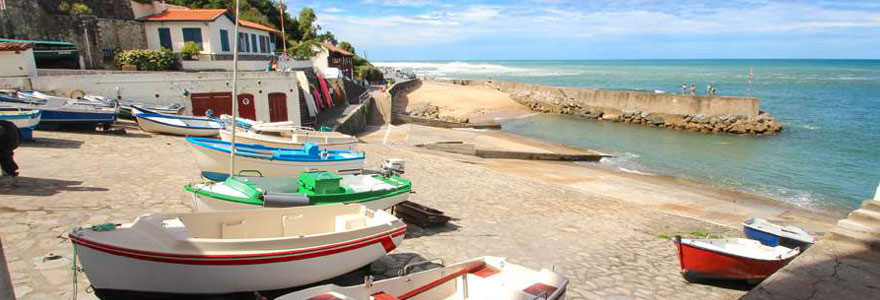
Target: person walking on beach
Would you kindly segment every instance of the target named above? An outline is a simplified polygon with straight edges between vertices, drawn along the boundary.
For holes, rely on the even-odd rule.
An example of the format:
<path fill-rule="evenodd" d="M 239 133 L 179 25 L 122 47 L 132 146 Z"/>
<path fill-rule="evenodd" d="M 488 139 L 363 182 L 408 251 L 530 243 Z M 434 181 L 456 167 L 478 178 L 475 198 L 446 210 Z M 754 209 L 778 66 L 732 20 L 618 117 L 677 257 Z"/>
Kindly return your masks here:
<path fill-rule="evenodd" d="M 19 146 L 21 142 L 21 136 L 18 127 L 12 122 L 4 120 L 0 120 L 0 169 L 2 169 L 2 175 L 7 176 L 11 176 L 14 181 L 18 174 L 18 167 L 13 158 L 13 150 Z"/>
<path fill-rule="evenodd" d="M 695 95 L 696 89 L 695 83 L 694 85 L 693 83 L 690 87 L 690 93 L 691 95 Z"/>

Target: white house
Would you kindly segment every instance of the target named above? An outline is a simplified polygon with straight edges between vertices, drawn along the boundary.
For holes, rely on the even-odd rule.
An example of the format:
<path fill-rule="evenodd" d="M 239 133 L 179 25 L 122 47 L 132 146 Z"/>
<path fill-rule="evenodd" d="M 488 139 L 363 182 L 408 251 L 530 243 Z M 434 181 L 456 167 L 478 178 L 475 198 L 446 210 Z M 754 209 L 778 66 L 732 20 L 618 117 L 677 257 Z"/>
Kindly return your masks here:
<path fill-rule="evenodd" d="M 31 43 L 21 42 L 0 41 L 0 66 L 4 66 L 0 70 L 0 77 L 37 77 L 37 70 L 35 62 L 33 48 Z"/>
<path fill-rule="evenodd" d="M 166 48 L 174 52 L 179 52 L 186 42 L 193 42 L 201 46 L 202 51 L 198 63 L 189 63 L 194 69 L 226 69 L 232 66 L 227 62 L 209 62 L 231 60 L 233 52 L 234 19 L 226 9 L 189 9 L 177 6 L 165 5 L 155 5 L 159 12 L 139 17 L 143 21 L 147 39 L 147 44 L 150 49 Z M 279 31 L 264 25 L 240 19 L 238 42 L 240 64 L 239 68 L 245 70 L 262 70 L 270 60 L 277 59 L 274 54 L 275 46 L 273 35 L 280 35 Z M 184 68 L 189 70 L 188 63 L 184 61 Z"/>

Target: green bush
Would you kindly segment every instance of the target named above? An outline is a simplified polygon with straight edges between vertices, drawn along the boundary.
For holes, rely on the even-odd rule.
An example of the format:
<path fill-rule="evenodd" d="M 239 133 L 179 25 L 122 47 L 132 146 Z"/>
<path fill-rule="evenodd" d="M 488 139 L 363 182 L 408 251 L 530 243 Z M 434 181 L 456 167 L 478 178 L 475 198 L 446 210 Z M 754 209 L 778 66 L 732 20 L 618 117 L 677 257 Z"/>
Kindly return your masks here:
<path fill-rule="evenodd" d="M 364 65 L 358 66 L 355 70 L 355 77 L 359 79 L 365 79 L 371 82 L 382 81 L 383 79 L 383 73 L 377 68 L 371 65 Z"/>
<path fill-rule="evenodd" d="M 181 50 L 181 55 L 184 60 L 193 60 L 197 59 L 201 51 L 201 47 L 194 42 L 185 42 Z"/>
<path fill-rule="evenodd" d="M 121 51 L 117 52 L 114 58 L 114 61 L 117 67 L 121 68 L 125 65 L 135 66 L 138 70 L 153 71 L 175 70 L 179 68 L 179 62 L 177 56 L 167 49 L 163 49 L 159 50 L 149 50 L 141 49 Z"/>

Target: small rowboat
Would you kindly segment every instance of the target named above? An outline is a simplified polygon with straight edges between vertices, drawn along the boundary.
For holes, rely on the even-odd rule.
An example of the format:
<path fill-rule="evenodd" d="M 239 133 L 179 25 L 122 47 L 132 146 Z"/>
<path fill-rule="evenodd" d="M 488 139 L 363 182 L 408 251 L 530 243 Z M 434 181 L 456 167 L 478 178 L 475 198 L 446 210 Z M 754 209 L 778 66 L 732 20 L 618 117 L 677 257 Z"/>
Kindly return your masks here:
<path fill-rule="evenodd" d="M 86 95 L 82 99 L 93 101 L 97 103 L 105 103 L 119 106 L 118 117 L 131 118 L 131 119 L 135 118 L 137 111 L 135 107 L 142 107 L 141 113 L 159 113 L 164 114 L 183 115 L 185 107 L 180 103 L 174 103 L 170 105 L 150 104 L 130 100 L 109 98 L 95 95 Z"/>
<path fill-rule="evenodd" d="M 41 110 L 41 115 L 39 127 L 53 129 L 65 126 L 88 126 L 103 125 L 107 126 L 115 122 L 117 108 L 100 105 L 79 100 L 50 96 L 35 92 L 20 92 L 13 94 L 0 94 L 0 107 Z"/>
<path fill-rule="evenodd" d="M 262 144 L 269 147 L 292 148 L 297 148 L 301 147 L 308 142 L 314 143 L 325 149 L 329 149 L 352 150 L 359 141 L 357 138 L 337 132 L 327 131 L 317 131 L 313 129 L 304 127 L 296 126 L 291 122 L 282 122 L 266 123 L 242 119 L 237 119 L 236 134 L 236 140 L 245 143 L 251 143 Z M 231 117 L 226 114 L 220 117 L 226 125 L 220 132 L 221 139 L 225 141 L 231 141 L 232 130 L 231 129 Z"/>
<path fill-rule="evenodd" d="M 306 285 L 338 276 L 369 264 L 398 247 L 403 240 L 407 225 L 385 211 L 371 211 L 360 205 L 328 205 L 247 211 L 169 214 L 146 214 L 127 224 L 105 224 L 73 230 L 69 235 L 86 275 L 100 298 L 105 299 L 102 295 L 118 295 L 122 291 L 182 295 L 221 294 L 281 289 Z M 129 295 L 128 299 L 140 298 Z"/>
<path fill-rule="evenodd" d="M 675 243 L 678 249 L 681 271 L 686 280 L 693 281 L 700 279 L 728 279 L 758 281 L 765 279 L 787 264 L 801 252 L 799 248 L 792 249 L 781 246 L 772 247 L 766 246 L 755 240 L 738 238 L 722 239 L 686 239 L 676 236 Z"/>
<path fill-rule="evenodd" d="M 33 130 L 40 123 L 41 115 L 41 110 L 20 108 L 4 107 L 0 107 L 0 120 L 10 121 L 18 127 L 21 134 L 22 140 L 33 140 Z"/>
<path fill-rule="evenodd" d="M 411 182 L 398 176 L 368 175 L 340 175 L 327 171 L 303 171 L 298 177 L 280 177 L 276 178 L 232 176 L 221 182 L 209 182 L 185 186 L 185 190 L 192 193 L 195 208 L 200 212 L 213 211 L 259 209 L 265 207 L 285 207 L 311 205 L 320 205 L 340 203 L 360 203 L 372 210 L 383 210 L 405 201 L 411 192 Z"/>
<path fill-rule="evenodd" d="M 331 284 L 311 288 L 281 296 L 276 300 L 388 300 L 395 299 L 430 300 L 439 299 L 454 300 L 477 299 L 526 300 L 535 299 L 560 300 L 565 298 L 568 280 L 557 273 L 544 269 L 536 271 L 507 262 L 503 257 L 482 257 L 446 267 L 438 268 L 403 276 L 374 282 L 369 278 L 361 285 L 343 287 Z M 412 265 L 406 265 L 403 272 Z"/>
<path fill-rule="evenodd" d="M 773 247 L 779 245 L 790 248 L 799 247 L 804 250 L 815 242 L 815 238 L 802 229 L 794 226 L 784 226 L 775 224 L 761 218 L 754 217 L 743 222 L 743 229 L 744 233 L 747 237 L 761 242 L 762 244 Z"/>
<path fill-rule="evenodd" d="M 331 171 L 341 174 L 359 174 L 363 172 L 365 154 L 346 150 L 333 150 L 321 149 L 313 143 L 307 143 L 300 149 L 267 147 L 259 144 L 240 144 L 236 143 L 235 164 L 238 170 L 256 171 L 264 177 L 274 177 L 298 176 L 300 172 L 314 169 Z M 212 181 L 224 181 L 228 176 L 230 147 L 231 143 L 215 139 L 199 138 L 191 138 L 186 139 L 202 172 L 202 176 Z"/>
<path fill-rule="evenodd" d="M 146 132 L 160 133 L 185 136 L 216 136 L 219 129 L 223 126 L 221 122 L 213 119 L 201 117 L 180 116 L 164 114 L 137 113 L 136 117 L 139 127 Z"/>

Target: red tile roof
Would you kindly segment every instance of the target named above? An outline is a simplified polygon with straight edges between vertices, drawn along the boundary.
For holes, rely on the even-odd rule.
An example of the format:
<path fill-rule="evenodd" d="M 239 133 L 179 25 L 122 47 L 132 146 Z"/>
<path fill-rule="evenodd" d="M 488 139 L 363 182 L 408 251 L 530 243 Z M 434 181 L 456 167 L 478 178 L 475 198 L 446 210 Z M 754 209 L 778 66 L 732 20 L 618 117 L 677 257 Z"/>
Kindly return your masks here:
<path fill-rule="evenodd" d="M 0 51 L 23 51 L 32 48 L 32 44 L 31 43 L 23 42 L 12 42 L 6 41 L 4 42 L 0 42 Z"/>
<path fill-rule="evenodd" d="M 157 14 L 147 16 L 142 19 L 145 21 L 213 21 L 228 11 L 225 9 L 185 9 L 187 10 L 170 9 Z"/>
<path fill-rule="evenodd" d="M 161 13 L 147 16 L 142 19 L 145 21 L 212 21 L 228 12 L 226 9 L 179 9 L 175 8 L 164 11 Z M 257 23 L 244 20 L 240 20 L 240 25 L 246 27 L 276 33 L 280 33 L 280 31 L 270 27 Z"/>
<path fill-rule="evenodd" d="M 354 56 L 356 55 L 352 53 L 333 45 L 329 43 L 323 43 L 323 46 L 327 48 L 330 52 L 335 52 L 340 54 L 344 56 Z"/>
<path fill-rule="evenodd" d="M 257 23 L 244 20 L 239 20 L 241 26 L 247 27 L 255 29 L 267 31 L 276 33 L 280 33 L 280 31 L 264 25 Z"/>

